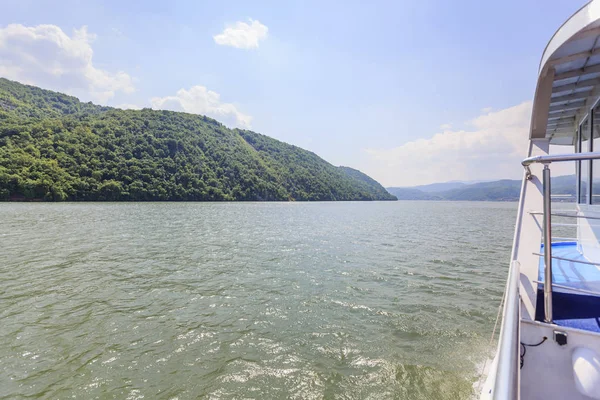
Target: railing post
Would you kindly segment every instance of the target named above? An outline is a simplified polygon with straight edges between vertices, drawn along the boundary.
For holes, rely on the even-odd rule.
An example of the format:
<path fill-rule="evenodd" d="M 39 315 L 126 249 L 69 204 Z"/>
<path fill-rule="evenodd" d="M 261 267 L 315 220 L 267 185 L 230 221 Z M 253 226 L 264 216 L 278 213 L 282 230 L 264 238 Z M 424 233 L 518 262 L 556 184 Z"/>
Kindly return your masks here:
<path fill-rule="evenodd" d="M 545 322 L 552 323 L 553 318 L 552 299 L 552 254 L 551 211 L 551 175 L 550 168 L 546 162 L 543 169 L 543 231 L 544 253 L 544 300 Z"/>
<path fill-rule="evenodd" d="M 504 303 L 502 317 L 502 324 L 499 339 L 497 358 L 496 378 L 494 383 L 492 397 L 495 400 L 514 400 L 519 398 L 519 337 L 520 305 L 518 293 L 519 282 L 520 266 L 517 261 L 513 261 L 510 266 L 504 297 Z"/>

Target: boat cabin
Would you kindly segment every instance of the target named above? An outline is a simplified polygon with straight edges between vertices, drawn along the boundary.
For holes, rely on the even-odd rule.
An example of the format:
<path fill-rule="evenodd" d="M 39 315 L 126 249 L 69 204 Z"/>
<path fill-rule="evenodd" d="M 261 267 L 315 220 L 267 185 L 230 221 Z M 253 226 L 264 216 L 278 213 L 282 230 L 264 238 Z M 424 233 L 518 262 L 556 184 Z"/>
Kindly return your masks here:
<path fill-rule="evenodd" d="M 547 44 L 541 59 L 530 127 L 528 157 L 523 161 L 524 173 L 510 266 L 503 307 L 503 318 L 497 353 L 481 394 L 482 398 L 505 399 L 600 399 L 600 0 L 594 0 L 585 5 L 561 26 Z M 566 163 L 574 164 L 576 176 L 572 193 L 575 203 L 570 206 L 552 201 L 552 179 L 554 167 Z M 556 154 L 556 147 L 550 155 L 550 145 L 564 146 L 564 154 Z"/>

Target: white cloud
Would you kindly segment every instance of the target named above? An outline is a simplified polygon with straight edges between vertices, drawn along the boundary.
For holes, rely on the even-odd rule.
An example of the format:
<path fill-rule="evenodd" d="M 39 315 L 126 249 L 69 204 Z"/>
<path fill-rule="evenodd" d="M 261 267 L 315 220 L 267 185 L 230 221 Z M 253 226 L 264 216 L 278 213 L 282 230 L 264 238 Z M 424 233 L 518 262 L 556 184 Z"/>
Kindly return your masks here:
<path fill-rule="evenodd" d="M 366 149 L 369 158 L 364 170 L 386 186 L 406 186 L 454 180 L 480 180 L 510 178 L 518 178 L 522 176 L 522 169 L 520 162 L 527 154 L 527 148 L 530 117 L 532 105 L 530 101 L 506 109 L 492 112 L 488 111 L 467 123 L 471 129 L 454 131 L 446 130 L 427 139 L 418 139 L 390 149 Z"/>
<path fill-rule="evenodd" d="M 181 89 L 177 92 L 175 96 L 155 97 L 150 100 L 153 109 L 163 109 L 175 111 L 182 111 L 190 113 L 206 115 L 213 118 L 226 125 L 244 128 L 249 128 L 251 123 L 252 117 L 241 112 L 231 103 L 225 103 L 221 102 L 219 94 L 209 90 L 203 86 L 193 86 L 189 90 Z"/>
<path fill-rule="evenodd" d="M 93 51 L 91 45 L 96 36 L 87 32 L 86 26 L 74 30 L 72 36 L 65 34 L 60 27 L 53 25 L 41 25 L 29 27 L 18 24 L 10 24 L 4 28 L 0 28 L 0 76 L 26 83 L 89 98 L 101 102 L 105 102 L 114 96 L 116 92 L 130 93 L 134 91 L 134 86 L 131 77 L 123 71 L 112 73 L 95 67 L 93 63 Z"/>
<path fill-rule="evenodd" d="M 248 23 L 240 21 L 226 27 L 223 32 L 214 36 L 213 38 L 216 43 L 220 45 L 231 46 L 237 48 L 251 49 L 259 47 L 259 42 L 267 38 L 268 27 L 262 24 L 257 20 L 249 19 Z"/>
<path fill-rule="evenodd" d="M 444 124 L 443 123 L 440 127 L 441 131 L 442 129 L 443 131 L 452 129 L 452 124 L 448 123 Z"/>

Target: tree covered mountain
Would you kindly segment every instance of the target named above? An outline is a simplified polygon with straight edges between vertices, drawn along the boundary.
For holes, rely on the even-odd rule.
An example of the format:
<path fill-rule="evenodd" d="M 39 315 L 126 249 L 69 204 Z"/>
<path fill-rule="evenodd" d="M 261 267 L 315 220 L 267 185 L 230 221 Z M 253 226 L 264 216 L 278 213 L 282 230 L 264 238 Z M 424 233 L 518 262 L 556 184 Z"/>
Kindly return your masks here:
<path fill-rule="evenodd" d="M 422 185 L 412 187 L 412 189 L 416 189 L 425 193 L 438 192 L 449 190 L 462 188 L 468 185 L 467 183 L 455 181 L 451 182 L 435 183 L 432 184 Z"/>
<path fill-rule="evenodd" d="M 52 201 L 110 200 L 115 201 L 129 200 L 246 201 L 266 201 L 395 200 L 380 184 L 358 171 L 345 167 L 335 167 L 311 152 L 247 130 L 230 129 L 208 117 L 178 112 L 150 110 L 123 110 L 80 102 L 77 98 L 0 78 L 0 199 L 40 199 Z"/>
<path fill-rule="evenodd" d="M 425 185 L 426 190 L 420 189 L 424 186 L 408 187 L 391 187 L 386 189 L 400 200 L 442 200 L 465 201 L 518 201 L 520 196 L 521 184 L 521 180 L 497 180 L 499 181 L 484 182 L 469 184 L 461 183 L 457 186 L 455 182 L 450 185 L 440 184 Z M 552 177 L 552 195 L 565 195 L 564 200 L 574 200 L 576 185 L 576 179 L 574 175 L 569 175 L 565 176 Z"/>

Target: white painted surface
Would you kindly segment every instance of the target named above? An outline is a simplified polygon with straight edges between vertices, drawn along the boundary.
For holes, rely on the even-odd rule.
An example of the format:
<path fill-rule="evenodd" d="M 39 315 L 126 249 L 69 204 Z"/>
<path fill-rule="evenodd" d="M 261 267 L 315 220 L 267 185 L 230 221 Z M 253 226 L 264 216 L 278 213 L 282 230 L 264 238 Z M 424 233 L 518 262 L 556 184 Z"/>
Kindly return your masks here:
<path fill-rule="evenodd" d="M 582 394 L 577 388 L 573 370 L 573 355 L 576 348 L 585 348 L 600 355 L 600 334 L 550 325 L 539 322 L 533 322 L 521 321 L 521 342 L 529 344 L 535 344 L 540 342 L 544 336 L 549 337 L 545 343 L 537 347 L 527 347 L 523 367 L 521 371 L 521 387 L 520 398 L 524 400 L 551 400 L 555 399 L 576 400 L 589 400 L 594 398 Z M 568 343 L 564 346 L 558 345 L 553 339 L 553 330 L 559 330 L 568 333 Z"/>
<path fill-rule="evenodd" d="M 590 107 L 600 96 L 600 87 L 594 80 L 600 77 L 600 63 L 598 63 L 596 43 L 600 34 L 600 1 L 592 0 L 573 15 L 558 29 L 548 43 L 541 58 L 539 69 L 530 129 L 530 138 L 550 138 L 555 143 L 568 143 L 568 139 L 572 137 L 577 125 Z M 574 119 L 570 117 L 563 120 L 566 124 L 554 127 L 550 122 L 550 110 L 572 111 L 575 104 L 576 115 Z M 565 90 L 564 86 L 573 87 Z M 550 97 L 554 93 L 556 97 Z"/>
<path fill-rule="evenodd" d="M 590 398 L 600 400 L 600 356 L 594 351 L 588 348 L 581 347 L 574 349 L 572 356 L 573 370 L 575 385 L 579 393 L 580 393 Z"/>
<path fill-rule="evenodd" d="M 498 357 L 494 357 L 487 371 L 484 371 L 486 378 L 485 382 L 481 390 L 480 396 L 480 400 L 492 400 L 492 394 L 497 368 L 497 361 Z"/>
<path fill-rule="evenodd" d="M 540 245 L 542 240 L 542 215 L 538 214 L 543 209 L 542 164 L 532 164 L 531 169 L 532 179 L 523 181 L 511 258 L 512 265 L 519 265 L 519 286 L 521 323 L 518 335 L 520 343 L 533 344 L 541 342 L 544 337 L 549 338 L 538 347 L 526 347 L 523 368 L 515 372 L 519 374 L 519 399 L 569 399 L 573 400 L 600 399 L 600 362 L 597 357 L 600 352 L 600 334 L 552 325 L 534 321 L 537 296 L 537 285 L 539 262 Z M 600 32 L 600 0 L 594 0 L 583 7 L 562 25 L 548 43 L 541 60 L 531 122 L 529 156 L 548 154 L 550 140 L 556 140 L 562 144 L 572 144 L 577 123 L 600 96 L 600 84 L 594 80 L 600 79 L 600 64 L 596 61 L 589 65 L 590 57 L 596 57 L 596 45 Z M 581 242 L 580 251 L 590 260 L 600 260 L 600 223 L 596 224 L 584 219 L 578 219 L 578 238 Z M 554 330 L 568 332 L 568 343 L 562 347 L 553 340 Z M 582 215 L 600 216 L 600 207 L 585 206 L 579 209 Z M 488 398 L 494 383 L 494 374 L 490 374 L 480 398 Z M 568 119 L 556 119 L 556 113 L 569 112 Z M 578 86 L 588 78 L 587 85 Z M 507 349 L 499 342 L 499 349 Z M 569 99 L 571 103 L 563 104 L 565 99 Z M 574 123 L 571 128 L 566 121 Z M 556 98 L 552 101 L 553 92 Z"/>
<path fill-rule="evenodd" d="M 599 241 L 600 237 L 600 219 L 596 220 L 592 219 L 578 218 L 577 222 L 578 226 L 577 232 L 578 238 L 578 248 L 583 255 L 589 260 L 600 260 L 600 245 Z M 600 218 L 600 205 L 586 205 L 580 204 L 578 207 L 578 214 L 582 216 Z"/>
<path fill-rule="evenodd" d="M 535 308 L 537 292 L 537 284 L 533 282 L 538 279 L 539 256 L 532 254 L 539 251 L 542 240 L 542 215 L 532 215 L 531 212 L 543 211 L 542 171 L 543 167 L 540 163 L 531 165 L 532 179 L 525 181 L 522 190 L 513 245 L 513 252 L 512 259 L 517 261 L 520 266 L 520 286 L 519 290 L 522 304 L 521 309 L 521 318 L 527 320 L 533 320 L 535 316 Z M 530 142 L 529 156 L 546 155 L 549 149 L 549 139 L 535 139 Z"/>
<path fill-rule="evenodd" d="M 552 56 L 556 54 L 559 49 L 563 46 L 568 45 L 568 41 L 572 39 L 575 35 L 584 30 L 591 24 L 600 18 L 600 3 L 596 1 L 592 1 L 584 6 L 563 24 L 556 32 L 547 45 L 542 57 L 540 64 L 539 72 L 540 74 Z M 559 54 L 558 57 L 563 56 Z"/>

